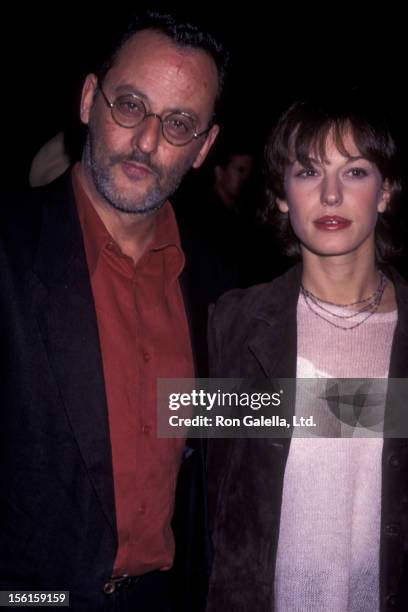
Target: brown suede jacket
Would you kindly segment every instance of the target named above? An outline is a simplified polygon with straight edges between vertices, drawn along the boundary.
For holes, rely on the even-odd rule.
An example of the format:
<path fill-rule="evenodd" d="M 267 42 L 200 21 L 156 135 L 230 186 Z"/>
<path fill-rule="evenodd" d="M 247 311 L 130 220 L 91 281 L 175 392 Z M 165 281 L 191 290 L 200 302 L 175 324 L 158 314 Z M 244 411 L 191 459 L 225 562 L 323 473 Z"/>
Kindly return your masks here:
<path fill-rule="evenodd" d="M 273 590 L 284 472 L 291 439 L 237 439 L 232 441 L 212 440 L 209 446 L 209 479 L 212 496 L 214 557 L 207 612 L 270 612 L 274 609 Z M 296 377 L 297 346 L 296 309 L 300 286 L 301 266 L 296 266 L 273 282 L 243 290 L 234 290 L 222 297 L 210 313 L 209 336 L 211 375 L 215 377 L 274 378 Z M 382 462 L 382 501 L 380 561 L 380 593 L 381 611 L 408 611 L 408 439 L 384 439 Z M 398 312 L 398 320 L 392 346 L 389 377 L 408 378 L 408 284 L 391 268 L 385 271 L 395 284 Z"/>

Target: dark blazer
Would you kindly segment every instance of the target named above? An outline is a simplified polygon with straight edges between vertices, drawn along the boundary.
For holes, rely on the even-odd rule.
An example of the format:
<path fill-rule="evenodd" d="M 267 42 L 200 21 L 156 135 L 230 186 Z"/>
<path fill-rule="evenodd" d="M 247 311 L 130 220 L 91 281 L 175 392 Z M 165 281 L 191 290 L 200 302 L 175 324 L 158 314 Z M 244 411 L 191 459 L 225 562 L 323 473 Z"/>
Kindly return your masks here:
<path fill-rule="evenodd" d="M 69 173 L 48 187 L 34 190 L 27 205 L 19 203 L 11 212 L 2 211 L 0 225 L 0 346 L 2 379 L 0 389 L 0 590 L 70 590 L 71 610 L 91 612 L 102 609 L 107 596 L 101 590 L 111 575 L 117 544 L 111 452 L 104 382 L 96 318 L 81 232 Z M 177 610 L 202 610 L 208 569 L 204 481 L 204 459 L 200 441 L 195 441 L 185 454 L 178 485 L 175 516 L 177 560 L 174 576 L 183 577 L 183 587 L 176 586 Z M 184 296 L 188 302 L 189 288 L 183 286 Z"/>
<path fill-rule="evenodd" d="M 284 471 L 291 439 L 241 439 L 228 442 L 213 440 L 209 446 L 210 483 L 217 494 L 214 501 L 214 535 L 215 557 L 207 611 L 233 610 L 237 612 L 270 612 L 273 608 L 274 575 L 279 528 Z M 210 366 L 212 375 L 218 377 L 276 378 L 295 377 L 297 348 L 296 309 L 300 286 L 301 266 L 296 266 L 270 284 L 261 285 L 245 290 L 235 290 L 222 297 L 213 311 L 210 320 Z M 407 610 L 408 556 L 408 439 L 384 439 L 382 462 L 382 522 L 380 557 L 380 590 L 381 610 Z M 390 274 L 395 285 L 398 308 L 398 321 L 392 346 L 389 377 L 408 378 L 408 285 L 391 269 Z"/>

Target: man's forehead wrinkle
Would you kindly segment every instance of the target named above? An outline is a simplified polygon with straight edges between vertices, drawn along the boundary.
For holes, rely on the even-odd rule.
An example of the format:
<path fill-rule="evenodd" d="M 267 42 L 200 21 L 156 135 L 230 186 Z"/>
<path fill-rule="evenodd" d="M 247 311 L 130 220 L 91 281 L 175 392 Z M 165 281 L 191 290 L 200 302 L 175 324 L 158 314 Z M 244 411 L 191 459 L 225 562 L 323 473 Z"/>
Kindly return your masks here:
<path fill-rule="evenodd" d="M 122 82 L 125 77 L 129 83 L 136 79 L 141 72 L 144 78 L 148 78 L 153 83 L 160 79 L 163 87 L 174 87 L 175 83 L 184 92 L 195 92 L 197 87 L 197 81 L 201 89 L 209 90 L 212 85 L 210 76 L 214 76 L 215 82 L 217 78 L 216 70 L 211 63 L 211 57 L 207 63 L 205 54 L 198 51 L 192 50 L 186 53 L 180 53 L 178 49 L 171 45 L 166 45 L 161 55 L 157 53 L 153 53 L 151 63 L 145 60 L 141 65 L 137 65 L 137 55 L 133 52 L 126 62 L 122 56 L 111 70 L 111 78 L 119 78 Z"/>

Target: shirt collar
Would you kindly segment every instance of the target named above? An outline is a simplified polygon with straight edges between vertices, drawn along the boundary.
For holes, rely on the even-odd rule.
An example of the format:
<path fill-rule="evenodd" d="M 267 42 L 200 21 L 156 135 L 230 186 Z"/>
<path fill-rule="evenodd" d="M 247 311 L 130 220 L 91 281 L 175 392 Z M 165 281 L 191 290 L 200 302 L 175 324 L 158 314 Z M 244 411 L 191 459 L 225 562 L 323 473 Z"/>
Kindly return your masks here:
<path fill-rule="evenodd" d="M 106 228 L 86 192 L 80 174 L 80 164 L 79 162 L 72 168 L 72 180 L 76 204 L 85 244 L 88 266 L 91 278 L 94 273 L 103 250 L 107 248 L 121 254 L 120 248 Z M 164 257 L 164 273 L 166 285 L 174 281 L 181 273 L 185 264 L 185 257 L 181 248 L 180 237 L 174 212 L 171 203 L 167 200 L 156 216 L 153 237 L 146 251 L 138 262 L 136 268 L 139 272 L 154 253 L 162 252 Z"/>

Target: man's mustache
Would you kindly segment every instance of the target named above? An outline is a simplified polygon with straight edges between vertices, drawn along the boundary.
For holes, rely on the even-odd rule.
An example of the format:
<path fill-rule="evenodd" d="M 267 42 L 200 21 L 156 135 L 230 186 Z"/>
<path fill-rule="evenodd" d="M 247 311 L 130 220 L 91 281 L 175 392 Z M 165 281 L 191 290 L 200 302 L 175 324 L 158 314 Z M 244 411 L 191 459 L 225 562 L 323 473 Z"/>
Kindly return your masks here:
<path fill-rule="evenodd" d="M 162 173 L 159 167 L 152 163 L 151 159 L 149 154 L 138 151 L 134 151 L 129 155 L 119 154 L 111 157 L 111 166 L 124 161 L 128 161 L 142 164 L 145 166 L 160 179 L 162 177 Z"/>

